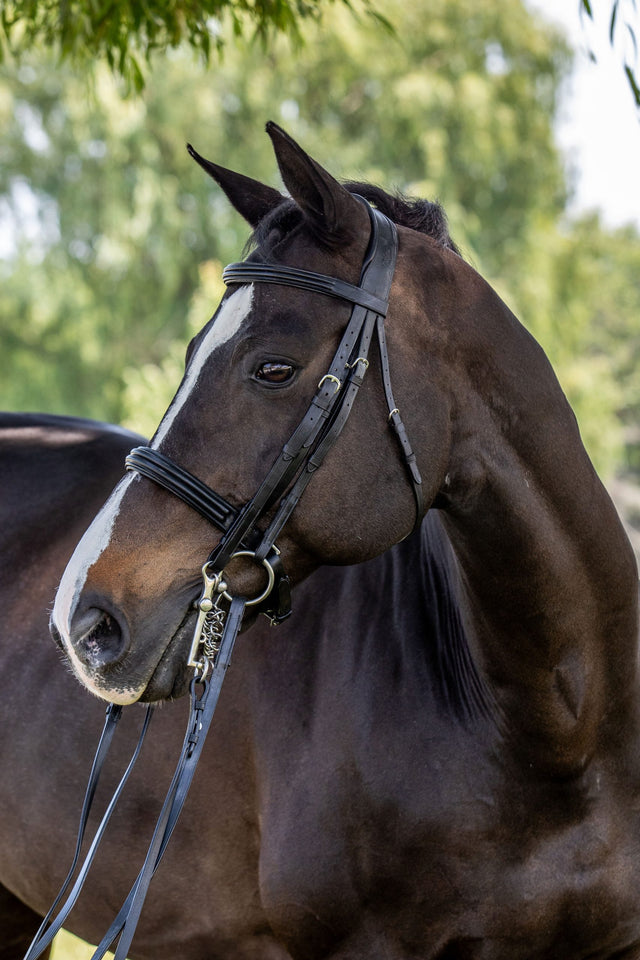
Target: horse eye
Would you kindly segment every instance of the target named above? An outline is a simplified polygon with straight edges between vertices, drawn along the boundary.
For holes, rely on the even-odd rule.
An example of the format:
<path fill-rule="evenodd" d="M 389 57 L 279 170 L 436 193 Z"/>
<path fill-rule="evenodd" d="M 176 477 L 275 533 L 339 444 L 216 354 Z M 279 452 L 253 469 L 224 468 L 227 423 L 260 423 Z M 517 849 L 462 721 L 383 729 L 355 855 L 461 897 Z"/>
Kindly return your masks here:
<path fill-rule="evenodd" d="M 258 369 L 255 375 L 256 379 L 272 384 L 283 384 L 289 381 L 292 377 L 294 373 L 294 368 L 292 365 L 280 362 L 264 362 Z"/>

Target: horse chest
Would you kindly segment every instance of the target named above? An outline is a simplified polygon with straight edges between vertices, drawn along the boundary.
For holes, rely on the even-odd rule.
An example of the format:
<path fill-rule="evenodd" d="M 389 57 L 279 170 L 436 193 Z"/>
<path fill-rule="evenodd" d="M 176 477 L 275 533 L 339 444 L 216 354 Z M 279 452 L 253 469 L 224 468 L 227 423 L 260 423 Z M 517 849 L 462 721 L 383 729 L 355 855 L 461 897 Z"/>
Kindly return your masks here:
<path fill-rule="evenodd" d="M 393 747 L 382 724 L 364 757 L 346 749 L 336 763 L 335 749 L 304 752 L 288 767 L 286 794 L 276 790 L 264 809 L 261 855 L 261 892 L 269 920 L 294 957 L 361 958 L 382 955 L 392 958 L 507 960 L 579 960 L 640 955 L 640 913 L 635 894 L 640 885 L 640 831 L 610 797 L 601 797 L 582 815 L 572 812 L 572 801 L 566 800 L 567 815 L 558 815 L 562 800 L 525 787 L 512 793 L 495 769 L 481 743 L 449 734 L 434 718 L 418 732 L 407 731 L 403 742 Z"/>
<path fill-rule="evenodd" d="M 434 716 L 431 723 L 412 723 L 399 738 L 395 723 L 375 723 L 370 738 L 356 734 L 336 741 L 337 731 L 324 730 L 293 759 L 289 755 L 270 780 L 264 795 L 261 848 L 261 896 L 271 923 L 296 956 L 330 957 L 339 942 L 349 941 L 353 957 L 367 957 L 398 940 L 399 958 L 411 946 L 417 956 L 431 957 L 459 913 L 471 861 L 478 863 L 477 847 L 493 809 L 491 794 L 480 787 L 481 771 L 474 771 L 470 752 L 453 750 Z"/>
<path fill-rule="evenodd" d="M 322 603 L 309 604 L 306 620 L 298 623 L 280 663 L 270 654 L 259 656 L 252 704 L 266 703 L 256 716 L 261 815 L 260 894 L 270 924 L 294 957 L 357 960 L 381 955 L 396 960 L 608 960 L 614 956 L 640 958 L 640 913 L 635 892 L 640 888 L 640 832 L 632 785 L 609 768 L 598 787 L 570 790 L 558 782 L 536 783 L 506 760 L 505 746 L 492 721 L 479 718 L 464 722 L 447 710 L 433 679 L 432 664 L 415 656 L 421 641 L 409 618 L 399 626 L 383 604 L 364 628 L 359 606 L 349 602 L 358 592 L 355 571 L 323 573 L 325 596 L 340 596 L 340 617 Z M 371 580 L 371 603 L 375 604 L 377 576 Z"/>

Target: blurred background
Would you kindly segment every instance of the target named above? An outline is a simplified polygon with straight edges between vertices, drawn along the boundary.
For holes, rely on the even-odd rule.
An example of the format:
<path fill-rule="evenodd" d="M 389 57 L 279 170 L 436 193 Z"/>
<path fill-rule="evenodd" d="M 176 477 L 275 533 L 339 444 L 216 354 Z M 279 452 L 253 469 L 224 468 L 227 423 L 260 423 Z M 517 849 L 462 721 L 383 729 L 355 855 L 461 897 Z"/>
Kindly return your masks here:
<path fill-rule="evenodd" d="M 611 0 L 594 0 L 592 21 L 580 0 L 379 0 L 371 10 L 328 1 L 321 16 L 297 17 L 292 31 L 268 30 L 265 41 L 252 36 L 250 25 L 226 15 L 206 21 L 212 45 L 208 63 L 185 42 L 145 57 L 130 43 L 127 55 L 106 57 L 76 48 L 61 60 L 56 42 L 35 34 L 26 43 L 18 28 L 3 37 L 0 84 L 0 407 L 52 411 L 111 420 L 150 434 L 179 382 L 187 340 L 211 315 L 220 294 L 220 264 L 239 257 L 248 232 L 219 191 L 187 156 L 186 141 L 215 161 L 278 185 L 278 178 L 264 124 L 270 117 L 283 125 L 337 175 L 365 179 L 442 202 L 463 255 L 492 283 L 547 351 L 575 409 L 588 450 L 623 511 L 633 537 L 640 528 L 640 190 L 640 120 L 622 67 L 626 52 L 610 48 Z M 616 28 L 624 44 L 635 26 L 620 22 Z"/>
<path fill-rule="evenodd" d="M 91 416 L 151 434 L 179 383 L 187 341 L 211 316 L 221 294 L 220 265 L 240 257 L 249 230 L 184 150 L 186 141 L 217 162 L 279 186 L 265 120 L 278 121 L 337 176 L 367 180 L 442 202 L 463 255 L 490 281 L 547 351 L 577 415 L 586 446 L 620 509 L 638 552 L 640 546 L 640 120 L 634 58 L 638 16 L 630 0 L 377 0 L 370 6 L 327 0 L 225 1 L 195 29 L 188 19 L 192 4 L 174 0 L 163 3 L 12 0 L 1 5 L 0 22 L 0 408 Z M 87 955 L 67 940 L 58 942 L 56 960 Z M 140 26 L 142 8 L 152 17 Z"/>

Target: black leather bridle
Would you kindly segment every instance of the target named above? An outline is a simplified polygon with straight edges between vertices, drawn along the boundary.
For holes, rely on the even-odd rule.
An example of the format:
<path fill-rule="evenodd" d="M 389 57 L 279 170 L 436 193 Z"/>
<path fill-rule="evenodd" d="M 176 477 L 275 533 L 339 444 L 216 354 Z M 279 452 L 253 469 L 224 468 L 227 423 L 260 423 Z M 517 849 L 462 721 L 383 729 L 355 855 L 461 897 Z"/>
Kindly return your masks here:
<path fill-rule="evenodd" d="M 142 867 L 126 900 L 91 958 L 100 960 L 117 940 L 114 960 L 125 960 L 151 880 L 161 860 L 183 806 L 210 725 L 246 606 L 254 605 L 278 624 L 290 614 L 290 590 L 275 542 L 312 477 L 342 432 L 369 365 L 368 355 L 373 333 L 377 333 L 383 385 L 391 423 L 397 436 L 415 496 L 416 527 L 424 514 L 420 472 L 392 393 L 384 326 L 397 252 L 397 233 L 393 222 L 360 198 L 370 214 L 371 232 L 358 287 L 331 277 L 291 267 L 248 261 L 227 266 L 222 277 L 228 285 L 258 282 L 291 286 L 352 302 L 351 316 L 328 372 L 322 377 L 308 410 L 250 501 L 238 510 L 204 483 L 156 449 L 147 445 L 133 449 L 126 459 L 126 468 L 151 480 L 174 494 L 224 533 L 203 568 L 204 589 L 196 605 L 199 610 L 189 661 L 195 670 L 190 686 L 190 712 L 182 750 Z M 75 882 L 71 887 L 99 775 L 123 707 L 110 704 L 88 783 L 71 870 L 24 959 L 35 960 L 48 948 L 75 904 L 108 823 L 142 745 L 153 707 L 149 707 L 138 744 L 97 830 Z M 247 556 L 264 566 L 268 575 L 267 587 L 257 598 L 229 597 L 222 575 L 226 566 L 235 556 Z M 258 529 L 259 520 L 275 507 L 274 513 L 265 531 Z M 223 596 L 231 603 L 225 613 L 216 608 Z M 215 613 L 220 617 L 220 628 L 216 633 Z M 207 628 L 207 619 L 213 616 L 213 627 Z"/>
<path fill-rule="evenodd" d="M 225 268 L 223 278 L 226 284 L 266 283 L 290 286 L 351 302 L 353 307 L 350 319 L 328 371 L 322 378 L 306 414 L 282 450 L 252 499 L 238 510 L 192 474 L 151 446 L 136 447 L 126 458 L 126 467 L 157 483 L 181 499 L 223 532 L 223 537 L 210 556 L 207 565 L 210 571 L 221 573 L 232 558 L 240 552 L 266 567 L 269 577 L 269 593 L 251 601 L 275 623 L 281 622 L 291 613 L 289 583 L 280 561 L 276 540 L 300 499 L 305 488 L 342 432 L 369 365 L 368 355 L 373 333 L 377 333 L 382 377 L 390 423 L 395 431 L 414 492 L 417 525 L 424 514 L 420 472 L 392 392 L 384 325 L 397 254 L 397 232 L 394 223 L 359 197 L 370 216 L 371 232 L 358 287 L 339 279 L 293 267 L 252 261 L 233 263 Z M 257 523 L 277 503 L 275 512 L 265 532 L 258 530 Z"/>

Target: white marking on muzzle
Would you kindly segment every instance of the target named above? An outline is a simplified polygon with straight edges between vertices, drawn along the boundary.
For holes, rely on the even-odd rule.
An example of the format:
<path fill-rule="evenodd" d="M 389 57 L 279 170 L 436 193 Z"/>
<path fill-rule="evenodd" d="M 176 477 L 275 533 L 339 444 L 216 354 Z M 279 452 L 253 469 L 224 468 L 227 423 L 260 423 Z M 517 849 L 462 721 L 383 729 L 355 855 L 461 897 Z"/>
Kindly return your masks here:
<path fill-rule="evenodd" d="M 70 644 L 66 649 L 69 663 L 79 680 L 89 692 L 102 699 L 117 704 L 126 705 L 136 702 L 143 693 L 148 681 L 142 681 L 138 687 L 120 687 L 116 689 L 99 685 L 87 670 L 75 653 Z"/>
<path fill-rule="evenodd" d="M 251 312 L 253 300 L 253 284 L 240 287 L 223 303 L 217 316 L 192 358 L 180 388 L 154 436 L 151 446 L 157 449 L 168 433 L 176 418 L 195 386 L 206 363 L 216 349 L 231 339 L 240 328 Z"/>
<path fill-rule="evenodd" d="M 122 500 L 135 475 L 130 474 L 120 482 L 77 546 L 64 572 L 57 594 L 52 616 L 53 621 L 65 644 L 70 647 L 71 625 L 80 594 L 85 584 L 89 570 L 109 545 L 115 521 L 119 513 Z M 241 287 L 226 300 L 191 361 L 180 388 L 154 437 L 153 446 L 157 447 L 166 435 L 197 382 L 205 364 L 215 350 L 230 339 L 239 329 L 251 311 L 253 299 L 253 285 Z"/>
<path fill-rule="evenodd" d="M 85 585 L 89 571 L 109 545 L 115 522 L 119 514 L 123 498 L 131 483 L 138 478 L 130 473 L 117 486 L 78 544 L 64 572 L 58 589 L 52 614 L 52 620 L 60 635 L 73 668 L 85 685 L 95 694 L 104 697 L 105 693 L 93 680 L 75 653 L 71 641 L 71 627 L 81 593 Z M 157 448 L 167 434 L 195 386 L 206 363 L 217 348 L 230 340 L 240 328 L 251 312 L 253 300 L 253 284 L 241 287 L 226 300 L 190 362 L 181 386 L 154 437 L 152 445 Z M 140 689 L 122 690 L 118 696 L 109 690 L 109 698 L 116 702 L 127 703 L 137 699 L 144 688 L 144 683 Z"/>
<path fill-rule="evenodd" d="M 52 620 L 66 646 L 70 652 L 71 645 L 70 641 L 71 625 L 80 594 L 85 584 L 89 570 L 100 556 L 110 541 L 114 523 L 119 513 L 121 502 L 126 491 L 135 478 L 134 474 L 130 474 L 121 481 L 87 530 L 78 544 L 64 572 L 58 589 L 52 614 Z"/>

